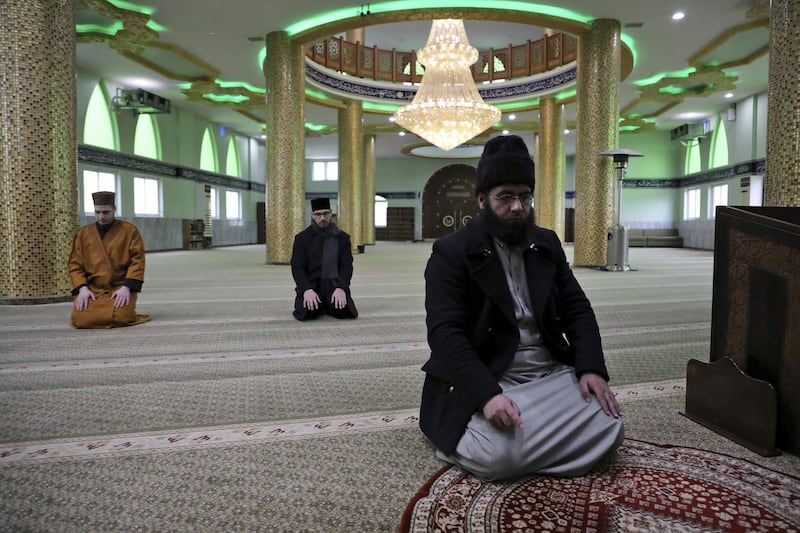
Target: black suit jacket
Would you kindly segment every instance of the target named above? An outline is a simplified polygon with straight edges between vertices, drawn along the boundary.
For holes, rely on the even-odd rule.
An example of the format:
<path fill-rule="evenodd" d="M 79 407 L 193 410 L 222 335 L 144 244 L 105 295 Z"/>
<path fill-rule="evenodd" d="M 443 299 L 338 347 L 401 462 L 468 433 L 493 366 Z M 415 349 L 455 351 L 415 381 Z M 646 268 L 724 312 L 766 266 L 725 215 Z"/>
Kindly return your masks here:
<path fill-rule="evenodd" d="M 311 226 L 309 226 L 295 236 L 291 261 L 291 271 L 296 284 L 296 291 L 301 295 L 309 288 L 319 291 L 319 283 L 322 273 L 322 266 L 324 237 Z M 353 273 L 353 259 L 350 236 L 345 232 L 340 230 L 337 236 L 338 260 L 338 279 L 334 282 L 335 288 L 342 288 L 349 296 L 349 289 Z"/>
<path fill-rule="evenodd" d="M 420 412 L 420 428 L 438 448 L 449 455 L 454 451 L 472 415 L 494 396 L 502 392 L 498 383 L 513 359 L 519 342 L 519 330 L 503 267 L 483 218 L 480 214 L 463 228 L 438 240 L 426 267 L 426 319 L 431 356 L 422 368 L 426 373 Z M 575 368 L 577 375 L 592 371 L 608 379 L 597 322 L 590 304 L 570 268 L 558 237 L 550 230 L 533 226 L 529 233 L 529 244 L 523 253 L 533 311 L 545 343 L 557 360 Z"/>

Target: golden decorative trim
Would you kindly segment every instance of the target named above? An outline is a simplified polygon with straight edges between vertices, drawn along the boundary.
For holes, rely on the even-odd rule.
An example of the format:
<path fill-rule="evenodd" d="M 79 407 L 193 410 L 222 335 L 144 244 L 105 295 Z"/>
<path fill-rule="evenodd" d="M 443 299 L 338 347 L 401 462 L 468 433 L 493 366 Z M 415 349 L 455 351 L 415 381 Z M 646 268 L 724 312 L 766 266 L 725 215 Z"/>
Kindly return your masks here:
<path fill-rule="evenodd" d="M 729 28 L 710 41 L 689 58 L 689 65 L 698 68 L 704 67 L 700 63 L 701 59 L 706 56 L 736 35 L 760 27 L 768 27 L 769 19 L 760 19 Z M 745 63 L 736 63 L 740 65 Z"/>
<path fill-rule="evenodd" d="M 734 82 L 738 80 L 738 76 L 727 76 L 722 70 L 716 68 L 698 70 L 685 77 L 665 77 L 655 83 L 640 87 L 641 99 L 662 102 L 670 102 L 681 101 L 687 97 L 699 97 L 721 91 L 735 89 Z M 680 86 L 692 89 L 703 86 L 705 88 L 674 94 L 660 90 L 671 86 Z"/>

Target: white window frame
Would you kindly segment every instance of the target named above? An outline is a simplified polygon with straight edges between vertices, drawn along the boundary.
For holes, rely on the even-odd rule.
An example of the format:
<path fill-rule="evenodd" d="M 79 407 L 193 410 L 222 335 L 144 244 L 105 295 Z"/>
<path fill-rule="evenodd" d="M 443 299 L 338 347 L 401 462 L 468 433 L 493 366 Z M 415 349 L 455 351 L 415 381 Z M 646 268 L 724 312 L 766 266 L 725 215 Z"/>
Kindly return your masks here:
<path fill-rule="evenodd" d="M 117 192 L 117 174 L 97 170 L 85 169 L 83 172 L 83 211 L 85 215 L 94 215 L 94 204 L 92 196 L 93 192 L 104 191 Z M 119 207 L 116 208 L 117 214 L 119 214 Z M 119 200 L 115 203 L 119 204 Z"/>
<path fill-rule="evenodd" d="M 312 181 L 318 182 L 323 181 L 338 181 L 338 161 L 314 161 L 312 165 Z"/>
<path fill-rule="evenodd" d="M 239 191 L 226 190 L 225 194 L 226 210 L 226 220 L 242 220 L 242 198 Z"/>
<path fill-rule="evenodd" d="M 377 195 L 375 196 L 374 217 L 374 226 L 377 228 L 386 228 L 388 224 L 388 200 L 381 196 Z"/>
<path fill-rule="evenodd" d="M 683 220 L 696 220 L 700 218 L 701 189 L 697 188 L 687 189 L 684 194 L 684 213 Z"/>
<path fill-rule="evenodd" d="M 710 188 L 709 193 L 709 219 L 715 218 L 716 206 L 727 206 L 729 198 L 728 193 L 729 189 L 728 184 L 720 184 Z"/>
<path fill-rule="evenodd" d="M 209 204 L 208 208 L 209 212 L 210 219 L 219 219 L 219 199 L 216 188 L 212 187 L 209 190 Z"/>
<path fill-rule="evenodd" d="M 138 176 L 133 177 L 134 193 L 134 212 L 135 216 L 144 217 L 163 217 L 162 200 L 162 185 L 160 179 Z"/>

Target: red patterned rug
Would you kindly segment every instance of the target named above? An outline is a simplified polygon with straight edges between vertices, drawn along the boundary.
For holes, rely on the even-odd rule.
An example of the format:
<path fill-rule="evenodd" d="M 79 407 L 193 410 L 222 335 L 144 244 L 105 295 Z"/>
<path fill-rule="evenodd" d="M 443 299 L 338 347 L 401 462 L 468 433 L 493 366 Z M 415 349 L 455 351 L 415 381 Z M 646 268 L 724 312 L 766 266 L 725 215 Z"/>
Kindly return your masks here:
<path fill-rule="evenodd" d="M 480 481 L 459 468 L 448 466 L 438 471 L 415 496 L 404 511 L 400 533 L 439 532 L 468 533 L 525 532 L 756 532 L 800 532 L 800 478 L 777 472 L 743 460 L 699 449 L 656 445 L 627 438 L 618 450 L 616 462 L 597 466 L 588 476 L 573 479 L 533 476 L 507 483 L 492 483 Z"/>

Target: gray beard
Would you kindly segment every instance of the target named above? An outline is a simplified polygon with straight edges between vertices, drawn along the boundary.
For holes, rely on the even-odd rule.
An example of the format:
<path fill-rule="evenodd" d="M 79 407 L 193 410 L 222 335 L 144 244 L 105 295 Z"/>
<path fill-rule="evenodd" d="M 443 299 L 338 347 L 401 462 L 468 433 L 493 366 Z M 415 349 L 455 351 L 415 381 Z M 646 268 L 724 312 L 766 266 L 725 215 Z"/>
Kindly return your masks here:
<path fill-rule="evenodd" d="M 528 229 L 533 226 L 533 210 L 530 210 L 527 216 L 521 219 L 511 220 L 501 220 L 490 208 L 483 208 L 482 211 L 490 234 L 505 244 L 512 246 L 527 244 L 528 234 Z"/>

